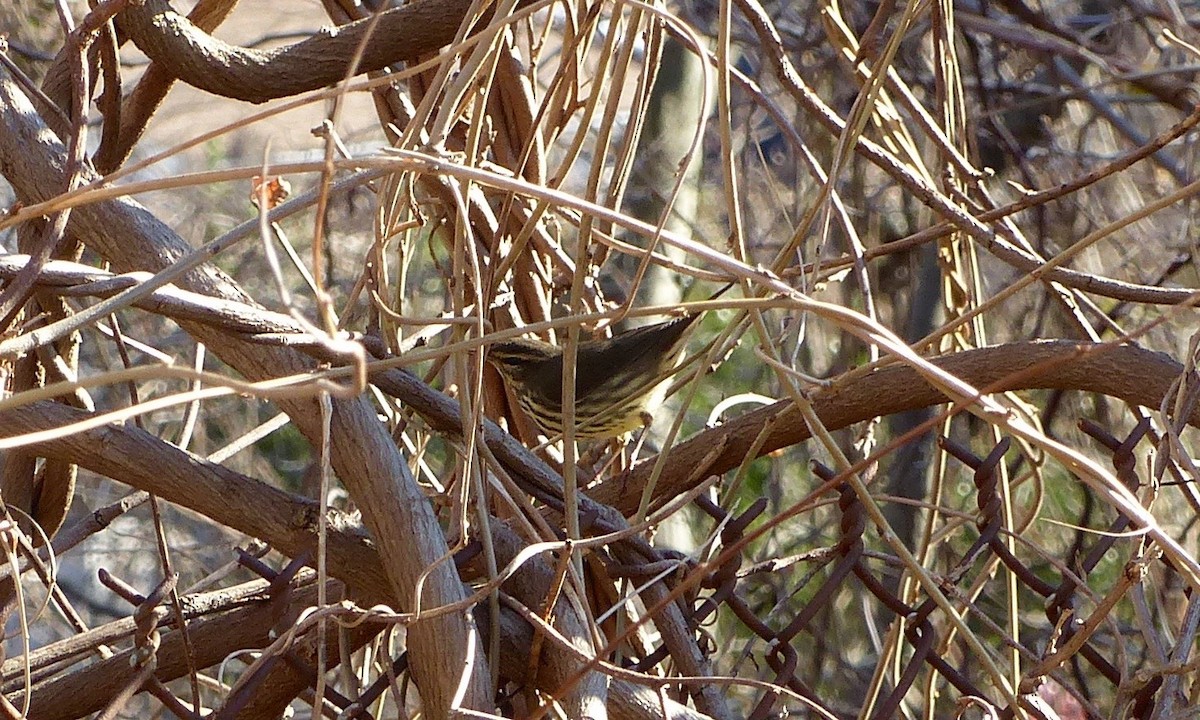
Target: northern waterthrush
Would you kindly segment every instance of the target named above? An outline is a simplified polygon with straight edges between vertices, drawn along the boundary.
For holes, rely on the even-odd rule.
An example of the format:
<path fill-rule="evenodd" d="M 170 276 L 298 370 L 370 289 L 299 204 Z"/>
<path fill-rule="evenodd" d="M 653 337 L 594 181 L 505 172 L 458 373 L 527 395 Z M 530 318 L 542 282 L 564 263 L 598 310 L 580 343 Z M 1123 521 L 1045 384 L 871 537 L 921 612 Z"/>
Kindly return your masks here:
<path fill-rule="evenodd" d="M 574 421 L 576 438 L 591 439 L 607 438 L 629 432 L 645 425 L 652 410 L 662 401 L 665 384 L 678 362 L 685 332 L 700 315 L 694 315 L 627 331 L 610 338 L 580 342 L 576 347 Z M 518 339 L 492 345 L 487 358 L 503 377 L 524 410 L 548 437 L 561 436 L 563 429 L 562 389 L 564 360 L 562 347 L 532 339 Z"/>

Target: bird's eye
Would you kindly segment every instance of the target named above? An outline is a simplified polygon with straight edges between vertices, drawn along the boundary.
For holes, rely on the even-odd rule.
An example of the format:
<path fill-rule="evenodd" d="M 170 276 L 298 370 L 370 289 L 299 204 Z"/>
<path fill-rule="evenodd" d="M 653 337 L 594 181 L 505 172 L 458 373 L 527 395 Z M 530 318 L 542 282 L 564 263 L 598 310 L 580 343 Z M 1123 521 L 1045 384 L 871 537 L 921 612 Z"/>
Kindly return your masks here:
<path fill-rule="evenodd" d="M 488 358 L 493 364 L 506 367 L 514 367 L 520 364 L 517 356 L 511 355 L 503 352 L 493 351 Z"/>

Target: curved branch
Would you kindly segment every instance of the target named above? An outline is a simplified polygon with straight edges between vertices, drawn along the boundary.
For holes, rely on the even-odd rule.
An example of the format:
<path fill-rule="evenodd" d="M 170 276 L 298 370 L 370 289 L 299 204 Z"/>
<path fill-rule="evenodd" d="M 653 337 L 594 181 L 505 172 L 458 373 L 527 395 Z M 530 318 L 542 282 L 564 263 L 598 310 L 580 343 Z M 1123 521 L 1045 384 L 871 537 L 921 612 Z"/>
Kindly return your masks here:
<path fill-rule="evenodd" d="M 186 452 L 133 425 L 114 424 L 67 435 L 25 446 L 26 451 L 40 456 L 74 462 L 97 473 L 195 511 L 223 525 L 264 540 L 290 557 L 317 553 L 318 502 L 298 496 Z M 326 551 L 331 575 L 348 584 L 359 599 L 372 603 L 387 602 L 394 596 L 380 561 L 378 548 L 360 526 L 340 513 L 332 511 L 328 514 Z M 0 412 L 0 435 L 7 436 L 57 429 L 88 418 L 91 413 L 50 401 L 38 401 Z"/>
<path fill-rule="evenodd" d="M 298 337 L 306 334 L 306 330 L 290 315 L 272 311 L 250 303 L 193 292 L 168 285 L 133 303 L 136 307 L 180 321 L 194 320 L 233 333 L 248 335 L 279 333 Z M 108 298 L 143 281 L 151 275 L 142 271 L 116 274 L 84 264 L 53 259 L 41 267 L 37 282 L 40 287 L 65 296 Z M 0 254 L 0 279 L 9 279 L 17 276 L 30 262 L 28 254 Z"/>
<path fill-rule="evenodd" d="M 144 132 L 148 124 L 176 80 L 170 73 L 157 63 L 151 62 L 131 92 L 122 101 L 117 115 L 120 119 L 116 140 L 106 143 L 102 142 L 93 159 L 97 170 L 103 174 L 111 173 L 123 164 Z M 192 9 L 188 16 L 202 31 L 210 33 L 221 24 L 236 4 L 236 0 L 201 0 Z M 106 115 L 105 131 L 111 121 Z"/>
<path fill-rule="evenodd" d="M 120 16 L 120 23 L 139 49 L 165 70 L 186 83 L 221 96 L 259 103 L 329 86 L 343 80 L 366 33 L 371 32 L 356 68 L 358 73 L 377 71 L 397 62 L 411 61 L 436 51 L 452 41 L 472 4 L 471 0 L 422 0 L 384 12 L 372 32 L 373 18 L 368 18 L 334 29 L 324 29 L 306 41 L 267 51 L 242 48 L 217 40 L 171 8 L 167 0 L 149 0 L 140 7 L 133 6 Z"/>
<path fill-rule="evenodd" d="M 288 603 L 270 602 L 265 583 L 258 581 L 244 584 L 240 587 L 189 596 L 187 605 L 188 631 L 194 650 L 189 654 L 184 648 L 178 628 L 164 624 L 159 648 L 155 658 L 155 677 L 165 682 L 185 676 L 194 661 L 204 667 L 218 664 L 235 650 L 268 648 L 274 638 L 274 630 L 290 611 L 317 602 L 317 587 L 310 579 L 306 582 L 293 582 L 290 589 L 295 593 Z M 132 660 L 138 651 L 131 647 L 119 650 L 108 658 L 98 658 L 73 672 L 62 672 L 36 683 L 32 688 L 30 718 L 77 718 L 99 712 L 140 669 Z M 85 638 L 98 645 L 109 637 L 97 638 L 101 634 L 127 639 L 134 628 L 133 618 L 125 618 L 93 630 Z M 11 691 L 7 698 L 19 707 L 25 692 L 24 688 Z M 79 643 L 78 637 L 56 643 L 50 649 L 62 653 L 71 641 Z M 83 666 L 82 654 L 75 647 L 75 655 L 59 664 L 57 670 L 68 660 Z M 6 664 L 9 677 L 20 677 L 20 669 Z"/>
<path fill-rule="evenodd" d="M 382 561 L 401 608 L 410 609 L 457 603 L 466 596 L 455 569 L 443 561 L 449 548 L 437 517 L 387 430 L 380 423 L 367 395 L 334 401 L 329 433 L 331 465 L 362 509 L 363 519 L 378 544 Z M 120 271 L 161 270 L 191 252 L 189 244 L 142 206 L 124 198 L 98 202 L 72 211 L 69 229 Z M 0 68 L 0 170 L 23 203 L 41 202 L 60 193 L 67 164 L 63 144 L 46 128 L 18 86 Z M 414 624 L 408 634 L 414 672 L 429 714 L 440 717 L 449 713 L 464 665 L 456 652 L 467 652 L 475 633 L 469 616 L 443 616 Z M 247 378 L 264 379 L 308 371 L 314 363 L 295 350 L 252 345 L 198 322 L 182 321 L 181 326 Z M 177 284 L 183 289 L 238 302 L 251 301 L 244 291 L 216 267 L 207 265 L 187 273 Z M 314 398 L 281 398 L 279 405 L 314 446 L 320 447 L 324 437 L 320 411 Z M 469 666 L 463 707 L 474 709 L 490 707 L 492 694 L 484 666 Z"/>
<path fill-rule="evenodd" d="M 225 526 L 259 538 L 290 557 L 318 552 L 317 535 L 318 504 L 184 451 L 130 424 L 107 426 L 65 435 L 27 446 L 29 452 L 77 463 L 95 472 L 193 510 Z M 364 606 L 389 601 L 391 591 L 378 551 L 361 527 L 337 511 L 330 511 L 325 544 L 330 575 L 348 584 L 354 597 Z M 573 653 L 554 645 L 544 648 L 534 681 L 544 692 L 558 691 L 586 665 L 578 656 L 594 653 L 585 622 L 561 596 L 554 611 L 556 629 L 573 640 Z M 45 431 L 83 420 L 89 413 L 50 401 L 40 401 L 0 412 L 0 435 Z M 530 607 L 536 607 L 546 598 L 553 571 L 542 557 L 530 558 L 502 587 Z M 621 693 L 609 715 L 624 720 L 643 720 L 663 717 L 656 695 L 645 688 L 618 683 Z M 493 540 L 504 566 L 524 548 L 520 540 L 499 521 L 492 524 Z M 503 638 L 504 648 L 528 659 L 530 641 L 521 634 Z M 667 718 L 707 718 L 667 701 Z M 162 680 L 177 678 L 182 669 L 160 667 Z M 89 670 L 68 682 L 79 682 L 107 675 Z M 527 669 L 527 663 L 506 663 L 504 673 Z M 587 671 L 593 684 L 600 677 L 595 671 Z M 274 621 L 260 624 L 272 628 Z"/>
<path fill-rule="evenodd" d="M 1117 346 L 1060 340 L 1014 343 L 951 354 L 932 360 L 935 365 L 974 386 L 992 392 L 1038 389 L 1073 390 L 1103 394 L 1145 407 L 1157 408 L 1184 367 L 1166 355 L 1130 345 Z M 702 432 L 671 448 L 654 491 L 652 508 L 689 489 L 711 475 L 723 473 L 740 465 L 753 450 L 755 458 L 808 439 L 811 435 L 800 414 L 790 400 L 783 400 Z M 867 419 L 947 402 L 946 396 L 908 365 L 893 365 L 871 371 L 854 371 L 836 380 L 832 386 L 812 394 L 812 406 L 826 427 L 833 431 Z M 637 511 L 641 488 L 646 484 L 658 458 L 650 458 L 630 470 L 604 481 L 588 492 L 594 500 L 611 505 L 627 515 Z M 1200 428 L 1200 408 L 1192 408 L 1187 421 Z M 755 444 L 765 428 L 767 436 L 760 446 Z M 719 455 L 709 460 L 714 448 L 721 448 Z"/>

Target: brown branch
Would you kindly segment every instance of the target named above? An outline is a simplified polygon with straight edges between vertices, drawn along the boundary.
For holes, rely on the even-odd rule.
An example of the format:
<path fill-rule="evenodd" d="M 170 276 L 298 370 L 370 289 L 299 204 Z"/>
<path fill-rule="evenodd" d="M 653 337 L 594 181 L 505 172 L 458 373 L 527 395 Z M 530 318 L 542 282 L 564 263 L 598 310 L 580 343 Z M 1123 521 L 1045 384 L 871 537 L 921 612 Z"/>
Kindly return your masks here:
<path fill-rule="evenodd" d="M 596 652 L 587 611 L 561 594 L 556 595 L 552 589 L 555 572 L 543 555 L 523 564 L 505 588 L 527 607 L 540 608 L 552 598 L 556 598 L 551 616 L 556 630 L 570 641 L 576 653 L 548 650 L 541 655 L 531 685 L 559 694 L 569 717 L 587 717 L 594 714 L 589 705 L 606 696 L 607 684 L 604 677 L 595 672 L 586 672 L 586 661 L 578 657 L 593 658 Z M 525 548 L 526 543 L 510 529 L 496 520 L 490 529 L 498 565 L 509 565 Z M 523 663 L 509 667 L 508 672 L 525 670 L 529 664 L 527 653 Z M 502 637 L 502 645 L 511 644 L 515 638 Z M 566 684 L 579 673 L 582 679 Z M 525 646 L 526 653 L 533 644 L 531 639 Z"/>
<path fill-rule="evenodd" d="M 1016 343 L 961 352 L 934 359 L 934 364 L 975 387 L 992 392 L 1037 389 L 1075 390 L 1102 394 L 1145 407 L 1157 408 L 1184 367 L 1168 356 L 1131 345 L 1102 345 L 1061 340 Z M 711 430 L 707 430 L 671 448 L 655 489 L 653 508 L 687 490 L 710 475 L 723 473 L 740 465 L 753 447 L 756 458 L 810 438 L 807 426 L 789 399 L 741 416 Z M 853 371 L 836 380 L 832 386 L 812 394 L 813 408 L 828 429 L 838 429 L 869 419 L 946 402 L 948 398 L 908 365 L 893 365 L 869 372 Z M 658 459 L 650 458 L 628 471 L 604 481 L 589 491 L 592 498 L 630 515 L 637 510 L 641 493 Z M 1200 427 L 1200 408 L 1187 419 L 1190 424 Z M 769 428 L 765 443 L 753 445 L 764 428 Z M 723 449 L 715 459 L 707 460 L 715 446 Z"/>
<path fill-rule="evenodd" d="M 1138 405 L 1157 408 L 1183 367 L 1169 356 L 1131 345 L 1118 346 L 1061 340 L 1044 340 L 1009 344 L 956 353 L 933 359 L 933 363 L 973 386 L 993 392 L 1038 389 L 1073 390 L 1103 394 Z M 784 400 L 700 433 L 670 448 L 654 497 L 653 508 L 691 488 L 706 478 L 737 467 L 753 447 L 756 458 L 808 439 L 809 431 L 791 401 Z M 946 397 L 909 366 L 894 365 L 872 371 L 853 371 L 836 380 L 831 387 L 813 393 L 812 402 L 818 416 L 829 429 L 839 429 L 860 421 L 946 402 Z M 593 529 L 608 532 L 618 529 L 613 508 L 628 516 L 637 510 L 640 494 L 658 458 L 654 457 L 619 475 L 601 481 L 580 498 L 582 513 L 594 518 Z M 489 420 L 483 426 L 483 441 L 529 493 L 543 500 L 561 499 L 561 476 Z M 423 417 L 426 422 L 443 433 L 462 434 L 457 403 L 404 372 L 393 370 L 372 375 L 372 382 Z M 1188 423 L 1200 427 L 1200 409 L 1189 416 Z M 770 426 L 765 442 L 756 447 L 758 435 Z"/>
<path fill-rule="evenodd" d="M 344 79 L 373 20 L 369 17 L 332 30 L 326 28 L 312 38 L 286 47 L 263 51 L 232 46 L 208 35 L 172 9 L 167 0 L 149 0 L 143 7 L 130 9 L 120 17 L 121 27 L 129 34 L 140 50 L 180 80 L 214 94 L 259 103 L 329 86 Z M 398 62 L 410 61 L 434 52 L 452 41 L 472 4 L 470 0 L 420 0 L 385 12 L 369 38 L 356 68 L 358 73 L 376 71 Z"/>
<path fill-rule="evenodd" d="M 638 720 L 644 718 L 663 718 L 667 720 L 713 720 L 710 716 L 703 714 L 652 688 L 623 678 L 611 677 L 609 681 L 607 715 L 613 720 Z M 500 624 L 503 638 L 500 664 L 503 676 L 519 683 L 530 684 L 535 680 L 529 671 L 529 649 L 534 641 L 535 629 L 515 611 L 502 606 Z M 669 684 L 669 678 L 660 678 L 660 683 Z"/>
<path fill-rule="evenodd" d="M 118 134 L 115 139 L 101 144 L 94 157 L 94 162 L 99 172 L 106 174 L 115 170 L 125 161 L 176 79 L 158 63 L 151 62 L 142 75 L 133 91 L 121 102 L 118 109 L 105 115 L 106 140 L 112 116 L 121 119 L 115 126 Z M 202 32 L 212 32 L 234 8 L 237 0 L 201 0 L 192 9 L 187 17 Z"/>
<path fill-rule="evenodd" d="M 291 557 L 317 552 L 317 502 L 297 496 L 184 451 L 137 427 L 112 425 L 71 434 L 23 447 L 27 453 L 76 463 L 92 471 L 196 511 L 221 524 L 263 540 Z M 367 602 L 387 602 L 392 594 L 379 563 L 378 552 L 359 525 L 332 511 L 328 521 L 327 559 L 331 574 L 354 588 L 357 597 Z M 50 401 L 41 401 L 0 412 L 0 422 L 4 436 L 50 430 L 87 419 L 92 414 Z"/>
<path fill-rule="evenodd" d="M 399 607 L 411 610 L 417 606 L 417 582 L 423 578 L 422 607 L 453 604 L 465 598 L 464 588 L 452 565 L 444 561 L 449 549 L 438 520 L 367 396 L 333 400 L 331 419 L 331 459 L 334 470 L 355 499 L 376 542 Z M 190 245 L 145 208 L 130 199 L 114 199 L 80 207 L 72 212 L 69 230 L 120 271 L 164 269 L 190 252 Z M 0 170 L 23 203 L 37 203 L 55 196 L 64 185 L 65 147 L 41 122 L 26 97 L 5 71 L 0 71 Z M 475 633 L 466 615 L 447 615 L 413 624 L 408 633 L 414 673 L 428 712 L 435 717 L 448 714 L 463 668 L 463 658 Z M 308 372 L 315 363 L 295 350 L 250 344 L 197 322 L 182 322 L 182 327 L 246 377 L 257 380 Z M 184 289 L 238 302 L 254 302 L 232 280 L 214 266 L 207 265 L 189 272 L 177 283 Z M 323 435 L 320 409 L 314 398 L 298 397 L 279 400 L 279 405 L 314 446 L 319 446 Z M 491 708 L 492 696 L 486 669 L 477 664 L 470 669 L 464 707 L 476 709 Z"/>
<path fill-rule="evenodd" d="M 252 303 L 222 298 L 166 286 L 132 303 L 136 307 L 180 321 L 199 321 L 217 330 L 245 335 L 266 334 L 308 335 L 307 330 L 289 315 L 268 310 Z M 108 298 L 145 280 L 150 274 L 136 272 L 117 275 L 88 265 L 66 261 L 49 261 L 41 268 L 37 281 L 39 287 L 66 296 Z M 0 255 L 0 278 L 7 279 L 15 276 L 29 263 L 29 256 L 21 254 Z"/>
<path fill-rule="evenodd" d="M 236 650 L 265 648 L 273 642 L 273 631 L 287 612 L 311 604 L 316 599 L 316 588 L 311 574 L 296 587 L 290 606 L 272 602 L 264 593 L 265 583 L 258 581 L 236 588 L 187 597 L 188 629 L 196 651 L 196 658 L 201 667 L 215 665 Z M 125 682 L 139 672 L 140 666 L 131 664 L 131 658 L 137 649 L 131 647 L 108 658 L 92 662 L 86 668 L 34 683 L 30 716 L 51 720 L 81 717 L 101 710 Z M 80 654 L 96 646 L 129 638 L 134 626 L 133 618 L 126 618 L 57 643 L 44 650 L 41 654 L 68 653 L 61 660 L 81 659 Z M 178 630 L 173 628 L 162 633 L 154 676 L 167 682 L 188 673 L 188 662 Z M 21 658 L 15 658 L 4 663 L 5 677 L 19 683 Z M 6 696 L 19 707 L 23 701 L 24 688 L 5 686 Z M 44 662 L 60 668 L 56 661 L 46 658 Z"/>
<path fill-rule="evenodd" d="M 25 447 L 25 452 L 68 461 L 196 511 L 225 526 L 259 538 L 290 557 L 317 552 L 317 502 L 294 495 L 188 453 L 136 427 L 114 425 L 67 435 Z M 378 551 L 359 526 L 338 512 L 330 513 L 326 543 L 329 573 L 349 586 L 352 596 L 364 605 L 388 601 L 392 592 L 381 567 Z M 52 429 L 88 418 L 88 413 L 46 400 L 0 413 L 0 425 L 9 434 Z M 563 681 L 585 665 L 577 656 L 552 646 L 544 650 L 537 686 L 547 693 L 560 689 Z M 546 560 L 535 557 L 503 585 L 503 589 L 533 607 L 545 595 Z M 594 653 L 587 627 L 568 605 L 555 610 L 555 626 L 563 635 L 576 639 L 578 649 Z M 622 698 L 615 717 L 630 720 L 659 717 L 653 698 L 640 689 L 636 698 Z M 492 527 L 501 565 L 513 559 L 523 546 L 498 520 Z M 91 640 L 72 638 L 89 646 L 114 640 L 110 633 Z M 670 704 L 671 717 L 693 716 Z M 6 675 L 12 673 L 20 658 L 4 666 Z M 33 657 L 35 667 L 43 664 L 39 656 Z M 502 639 L 510 648 L 514 639 Z"/>

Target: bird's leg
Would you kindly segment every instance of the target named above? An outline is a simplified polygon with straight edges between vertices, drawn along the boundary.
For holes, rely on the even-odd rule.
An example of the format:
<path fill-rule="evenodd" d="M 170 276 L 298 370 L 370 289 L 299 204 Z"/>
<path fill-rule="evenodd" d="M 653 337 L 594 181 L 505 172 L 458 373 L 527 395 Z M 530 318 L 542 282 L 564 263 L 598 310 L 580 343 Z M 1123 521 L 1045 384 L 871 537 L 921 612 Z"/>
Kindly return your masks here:
<path fill-rule="evenodd" d="M 625 450 L 628 446 L 630 433 L 624 433 L 609 440 L 598 443 L 592 448 L 593 457 L 598 458 L 604 457 L 606 451 L 611 453 L 606 459 L 604 465 L 596 471 L 596 477 L 601 477 L 611 471 L 622 472 L 628 469 L 632 464 Z"/>
<path fill-rule="evenodd" d="M 640 411 L 640 418 L 642 422 L 642 428 L 631 453 L 628 465 L 631 467 L 636 461 L 649 434 L 650 428 L 653 422 L 653 415 L 647 410 Z"/>
<path fill-rule="evenodd" d="M 653 420 L 653 416 L 650 412 L 643 410 L 640 414 L 642 428 L 636 439 L 632 452 L 627 453 L 623 450 L 629 447 L 630 436 L 635 430 L 618 436 L 606 442 L 595 444 L 580 460 L 581 465 L 586 464 L 584 459 L 594 462 L 603 457 L 606 450 L 611 450 L 612 456 L 605 465 L 595 473 L 598 478 L 614 467 L 618 473 L 631 468 L 642 448 Z"/>
<path fill-rule="evenodd" d="M 578 465 L 586 467 L 592 467 L 606 459 L 605 454 L 613 445 L 618 439 L 612 441 L 596 442 L 591 444 L 583 455 L 578 459 Z M 597 478 L 607 468 L 605 467 L 596 472 Z"/>

